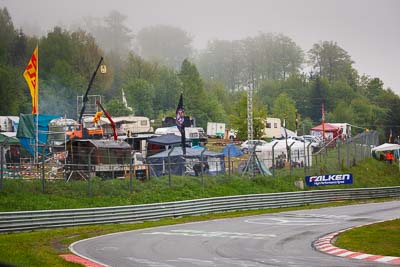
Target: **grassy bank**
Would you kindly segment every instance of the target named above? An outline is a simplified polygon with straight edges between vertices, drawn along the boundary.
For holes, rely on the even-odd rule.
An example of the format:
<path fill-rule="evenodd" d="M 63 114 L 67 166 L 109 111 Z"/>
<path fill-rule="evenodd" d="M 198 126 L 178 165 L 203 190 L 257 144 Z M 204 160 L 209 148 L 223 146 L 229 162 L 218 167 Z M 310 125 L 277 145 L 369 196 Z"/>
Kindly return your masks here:
<path fill-rule="evenodd" d="M 336 246 L 350 250 L 369 254 L 400 257 L 400 219 L 389 221 L 352 229 L 341 234 L 339 236 L 335 243 Z"/>
<path fill-rule="evenodd" d="M 66 182 L 62 180 L 56 181 L 45 181 L 45 193 L 42 193 L 41 180 L 35 180 L 7 179 L 3 181 L 3 188 L 0 194 L 0 211 L 10 211 L 54 209 L 113 206 L 152 203 L 233 195 L 281 192 L 287 192 L 300 190 L 294 186 L 294 181 L 304 178 L 304 174 L 298 173 L 288 177 L 281 177 L 261 176 L 251 179 L 246 176 L 231 176 L 225 175 L 213 177 L 205 175 L 203 181 L 201 177 L 181 176 L 172 176 L 170 187 L 168 177 L 154 178 L 144 182 L 133 180 L 133 193 L 129 191 L 129 180 L 116 179 L 103 181 L 97 178 L 93 178 L 91 184 L 91 196 L 88 195 L 88 183 L 84 181 L 74 181 Z M 367 159 L 358 165 L 342 172 L 351 172 L 354 177 L 354 185 L 349 185 L 309 188 L 304 190 L 314 190 L 340 188 L 350 188 L 400 186 L 399 171 L 397 166 L 371 159 Z"/>

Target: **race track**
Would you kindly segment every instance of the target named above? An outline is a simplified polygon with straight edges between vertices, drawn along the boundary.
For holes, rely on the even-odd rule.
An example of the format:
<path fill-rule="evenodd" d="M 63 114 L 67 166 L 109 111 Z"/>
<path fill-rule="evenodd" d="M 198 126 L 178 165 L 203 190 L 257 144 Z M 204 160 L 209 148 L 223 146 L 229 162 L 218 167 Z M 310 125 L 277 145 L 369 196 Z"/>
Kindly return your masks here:
<path fill-rule="evenodd" d="M 400 217 L 400 200 L 389 202 L 354 205 L 310 210 L 303 210 L 255 216 L 207 221 L 133 231 L 102 236 L 76 242 L 69 247 L 79 255 L 107 266 L 183 267 L 199 266 L 206 267 L 238 266 L 243 267 L 281 266 L 290 267 L 314 267 L 383 266 L 392 266 L 386 264 L 353 259 L 340 258 L 319 252 L 313 248 L 312 243 L 320 237 L 326 234 L 350 227 L 384 220 L 388 220 Z"/>

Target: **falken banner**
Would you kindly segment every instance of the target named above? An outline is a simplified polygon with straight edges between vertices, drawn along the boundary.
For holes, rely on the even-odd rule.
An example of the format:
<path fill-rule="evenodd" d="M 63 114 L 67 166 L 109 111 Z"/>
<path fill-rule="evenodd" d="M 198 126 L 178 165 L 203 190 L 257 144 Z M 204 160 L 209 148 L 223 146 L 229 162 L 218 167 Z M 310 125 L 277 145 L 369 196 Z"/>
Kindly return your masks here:
<path fill-rule="evenodd" d="M 307 176 L 305 178 L 307 186 L 318 186 L 331 185 L 352 184 L 353 182 L 353 178 L 352 174 L 327 174 L 323 175 Z"/>

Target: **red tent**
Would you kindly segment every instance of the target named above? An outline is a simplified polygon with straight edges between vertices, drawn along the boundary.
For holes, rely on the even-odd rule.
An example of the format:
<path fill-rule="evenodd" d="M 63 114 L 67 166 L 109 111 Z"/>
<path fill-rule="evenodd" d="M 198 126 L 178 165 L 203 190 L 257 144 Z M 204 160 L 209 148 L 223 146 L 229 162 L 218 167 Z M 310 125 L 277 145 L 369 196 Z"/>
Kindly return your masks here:
<path fill-rule="evenodd" d="M 332 125 L 328 123 L 324 123 L 325 132 L 336 132 L 340 131 L 340 127 L 337 127 Z M 310 129 L 313 131 L 322 131 L 323 129 L 322 124 L 319 125 L 312 128 Z"/>
<path fill-rule="evenodd" d="M 328 123 L 324 123 L 325 136 L 325 140 L 329 141 L 338 137 L 340 138 L 341 132 L 341 128 L 339 127 L 337 127 Z M 311 135 L 318 136 L 322 138 L 323 136 L 323 129 L 322 124 L 311 128 L 310 133 L 311 131 Z M 335 144 L 335 140 L 334 142 L 330 144 L 333 145 Z"/>

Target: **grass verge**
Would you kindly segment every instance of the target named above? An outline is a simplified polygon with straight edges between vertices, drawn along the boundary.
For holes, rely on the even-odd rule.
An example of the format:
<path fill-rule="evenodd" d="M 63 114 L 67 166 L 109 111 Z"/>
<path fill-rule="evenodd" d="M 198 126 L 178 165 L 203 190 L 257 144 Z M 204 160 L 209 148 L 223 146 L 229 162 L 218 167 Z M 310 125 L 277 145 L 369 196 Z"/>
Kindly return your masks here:
<path fill-rule="evenodd" d="M 348 231 L 341 233 L 335 242 L 335 246 L 352 251 L 361 252 L 369 254 L 400 257 L 400 219 L 379 223 L 352 229 Z"/>

